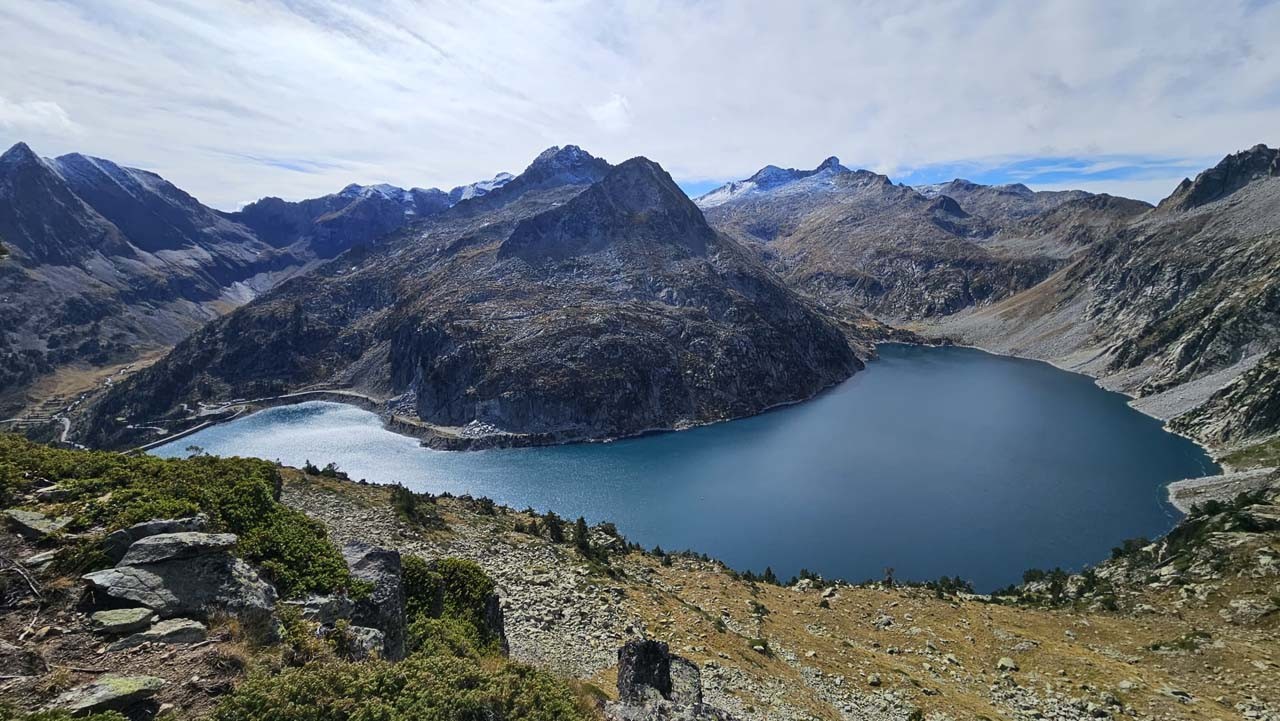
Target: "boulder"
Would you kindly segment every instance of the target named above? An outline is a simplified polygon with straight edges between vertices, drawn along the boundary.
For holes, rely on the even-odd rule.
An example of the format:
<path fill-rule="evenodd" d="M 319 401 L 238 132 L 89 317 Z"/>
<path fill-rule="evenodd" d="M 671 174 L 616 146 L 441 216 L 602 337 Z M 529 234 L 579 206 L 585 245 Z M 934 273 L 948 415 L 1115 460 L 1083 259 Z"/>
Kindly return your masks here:
<path fill-rule="evenodd" d="M 154 519 L 136 524 L 125 529 L 120 529 L 109 534 L 104 541 L 104 551 L 112 563 L 119 563 L 133 543 L 143 538 L 159 534 L 203 531 L 207 527 L 208 519 L 203 513 L 195 516 L 176 519 Z"/>
<path fill-rule="evenodd" d="M 284 604 L 299 608 L 303 619 L 325 626 L 332 626 L 340 620 L 350 619 L 354 611 L 354 604 L 347 596 L 335 595 L 323 596 L 313 595 L 304 599 L 285 601 Z"/>
<path fill-rule="evenodd" d="M 501 652 L 503 656 L 508 656 L 510 652 L 509 642 L 505 632 L 505 623 L 500 598 L 496 593 L 491 593 L 486 597 L 483 612 L 484 629 L 490 635 L 498 639 Z"/>
<path fill-rule="evenodd" d="M 131 545 L 118 565 L 134 566 L 172 560 L 191 558 L 207 554 L 227 551 L 234 546 L 238 539 L 235 534 L 213 534 L 198 532 L 177 532 L 153 535 L 138 540 Z"/>
<path fill-rule="evenodd" d="M 135 607 L 105 610 L 92 614 L 91 619 L 96 632 L 111 635 L 121 635 L 138 631 L 150 627 L 157 619 L 156 613 L 148 608 Z"/>
<path fill-rule="evenodd" d="M 167 644 L 196 643 L 203 641 L 207 638 L 207 629 L 203 624 L 190 619 L 178 618 L 159 621 L 146 630 L 132 635 L 113 643 L 108 647 L 108 651 L 118 651 L 138 646 L 147 643 L 163 643 Z"/>
<path fill-rule="evenodd" d="M 670 699 L 672 687 L 671 672 L 671 656 L 668 645 L 663 642 L 652 640 L 638 640 L 629 642 L 618 650 L 618 679 L 617 684 L 619 699 L 623 701 L 642 702 L 652 700 L 656 693 L 658 698 Z"/>
<path fill-rule="evenodd" d="M 53 709 L 66 711 L 74 715 L 82 715 L 111 710 L 122 711 L 150 698 L 166 685 L 166 680 L 150 676 L 125 676 L 110 674 L 102 676 L 91 682 L 71 689 L 58 696 L 49 706 Z"/>
<path fill-rule="evenodd" d="M 618 703 L 605 703 L 604 716 L 612 721 L 732 721 L 732 717 L 723 711 L 704 704 L 702 695 L 700 671 L 696 665 L 684 658 L 671 654 L 666 643 L 650 640 L 630 641 L 618 651 Z"/>
<path fill-rule="evenodd" d="M 16 509 L 9 509 L 4 512 L 8 526 L 28 540 L 40 540 L 64 529 L 71 521 L 71 517 L 61 517 L 51 518 L 41 513 Z"/>
<path fill-rule="evenodd" d="M 1014 672 L 1019 670 L 1019 666 L 1012 658 L 1006 657 L 1001 657 L 996 664 L 997 670 L 1007 672 Z"/>
<path fill-rule="evenodd" d="M 268 623 L 276 601 L 276 590 L 244 562 L 223 551 L 199 556 L 131 566 L 125 565 L 93 572 L 82 576 L 94 590 L 115 601 L 138 604 L 154 610 L 162 619 L 185 615 L 204 619 L 211 610 L 223 609 L 254 625 Z"/>
<path fill-rule="evenodd" d="M 342 550 L 344 558 L 354 578 L 372 585 L 372 593 L 356 602 L 352 620 L 356 624 L 381 630 L 386 635 L 382 658 L 396 662 L 404 658 L 406 626 L 400 555 L 398 551 L 380 548 L 356 540 L 345 545 Z"/>
<path fill-rule="evenodd" d="M 33 649 L 16 645 L 0 639 L 0 668 L 5 669 L 5 673 L 22 676 L 34 676 L 44 671 L 44 663 L 40 655 Z"/>

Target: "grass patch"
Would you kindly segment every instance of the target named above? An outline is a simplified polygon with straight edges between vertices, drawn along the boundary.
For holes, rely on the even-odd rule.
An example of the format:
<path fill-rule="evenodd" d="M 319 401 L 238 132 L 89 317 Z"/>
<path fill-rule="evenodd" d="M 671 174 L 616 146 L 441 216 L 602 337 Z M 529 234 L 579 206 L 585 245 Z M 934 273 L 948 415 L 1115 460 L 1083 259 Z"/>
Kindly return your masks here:
<path fill-rule="evenodd" d="M 1269 440 L 1258 443 L 1233 452 L 1223 457 L 1222 462 L 1234 469 L 1243 470 L 1280 466 L 1280 435 Z"/>

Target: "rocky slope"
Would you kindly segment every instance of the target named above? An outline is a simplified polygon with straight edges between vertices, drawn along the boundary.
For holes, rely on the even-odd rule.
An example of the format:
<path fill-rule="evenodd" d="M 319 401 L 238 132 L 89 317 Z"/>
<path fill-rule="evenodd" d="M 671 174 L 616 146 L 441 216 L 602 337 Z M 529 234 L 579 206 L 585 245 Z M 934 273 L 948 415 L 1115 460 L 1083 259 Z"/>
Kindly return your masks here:
<path fill-rule="evenodd" d="M 1087 194 L 1079 192 L 1036 193 L 1019 186 L 982 186 L 958 180 L 922 189 L 893 184 L 887 177 L 864 170 L 851 171 L 832 157 L 811 171 L 785 170 L 770 165 L 747 180 L 730 183 L 697 199 L 713 226 L 756 249 L 792 286 L 845 314 L 867 309 L 890 322 L 952 313 L 969 306 L 999 299 L 1036 284 L 1060 265 L 1061 260 L 1045 249 L 988 243 L 1004 227 Z"/>
<path fill-rule="evenodd" d="M 421 500 L 426 525 L 407 522 L 390 508 L 386 488 L 315 479 L 290 480 L 282 499 L 327 524 L 337 539 L 365 538 L 411 554 L 475 559 L 498 584 L 513 657 L 612 689 L 618 666 L 617 646 L 642 638 L 658 639 L 699 667 L 704 701 L 744 719 L 849 719 L 878 721 L 915 719 L 1129 719 L 1276 718 L 1280 704 L 1274 679 L 1280 651 L 1274 588 L 1280 555 L 1280 479 L 1272 475 L 1262 496 L 1200 514 L 1181 525 L 1164 542 L 1123 544 L 1120 554 L 1086 574 L 1027 574 L 1033 581 L 998 597 L 973 596 L 962 591 L 811 580 L 784 587 L 745 579 L 716 562 L 688 554 L 655 555 L 629 550 L 605 525 L 592 529 L 592 546 L 609 549 L 605 567 L 565 542 L 552 542 L 545 519 L 467 498 Z"/>
<path fill-rule="evenodd" d="M 347 387 L 385 401 L 384 410 L 412 418 L 441 447 L 538 443 L 620 436 L 735 417 L 804 398 L 845 378 L 861 365 L 840 328 L 817 313 L 733 240 L 715 231 L 660 167 L 641 157 L 613 166 L 571 145 L 539 155 L 524 173 L 497 189 L 438 214 L 376 248 L 355 250 L 202 329 L 163 360 L 107 394 L 92 413 L 90 442 L 107 444 L 131 440 L 114 419 L 137 423 L 170 415 L 180 403 L 267 395 L 309 386 Z"/>
<path fill-rule="evenodd" d="M 1280 431 L 1275 406 L 1274 357 L 1280 338 L 1280 151 L 1261 146 L 1226 157 L 1219 165 L 1182 184 L 1153 211 L 1116 203 L 1105 213 L 1093 212 L 1091 225 L 1075 214 L 1063 224 L 1046 214 L 1017 229 L 1031 238 L 1069 231 L 1084 242 L 1063 268 L 1031 289 L 995 304 L 927 324 L 928 330 L 999 351 L 1045 359 L 1101 378 L 1103 384 L 1138 396 L 1137 406 L 1162 418 L 1178 418 L 1173 425 L 1221 447 L 1254 441 Z M 1077 200 L 1059 208 L 1080 210 Z"/>

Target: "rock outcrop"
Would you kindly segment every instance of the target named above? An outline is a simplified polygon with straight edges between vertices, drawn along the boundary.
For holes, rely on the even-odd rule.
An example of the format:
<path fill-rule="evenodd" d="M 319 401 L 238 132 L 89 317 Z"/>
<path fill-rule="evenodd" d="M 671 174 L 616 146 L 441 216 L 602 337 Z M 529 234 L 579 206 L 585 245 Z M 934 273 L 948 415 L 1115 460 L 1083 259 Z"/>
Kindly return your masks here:
<path fill-rule="evenodd" d="M 613 721 L 731 721 L 732 717 L 724 711 L 705 705 L 703 701 L 700 672 L 697 666 L 688 660 L 670 653 L 667 643 L 651 640 L 630 641 L 618 651 L 618 702 L 605 704 L 605 716 Z"/>
<path fill-rule="evenodd" d="M 186 532 L 197 532 L 205 530 L 208 520 L 204 513 L 189 517 L 176 519 L 155 519 L 138 523 L 126 528 L 114 531 L 107 535 L 103 543 L 103 550 L 113 563 L 119 563 L 134 542 L 153 535 Z"/>
<path fill-rule="evenodd" d="M 15 509 L 9 509 L 4 512 L 8 526 L 20 535 L 30 540 L 40 540 L 59 532 L 69 525 L 72 519 L 68 517 L 58 517 L 52 518 L 38 512 Z"/>
<path fill-rule="evenodd" d="M 154 611 L 162 618 L 187 616 L 205 619 L 211 610 L 222 609 L 241 617 L 249 624 L 267 626 L 276 601 L 275 589 L 242 560 L 233 556 L 228 550 L 235 542 L 234 535 L 182 532 L 150 536 L 135 543 L 126 554 L 126 559 L 132 554 L 140 561 L 136 564 L 122 563 L 114 567 L 85 574 L 83 578 L 98 593 L 114 602 L 138 604 Z"/>
<path fill-rule="evenodd" d="M 368 595 L 356 601 L 351 618 L 354 624 L 375 629 L 383 633 L 382 658 L 393 661 L 402 660 L 405 655 L 405 643 L 406 623 L 401 561 L 399 552 L 373 546 L 359 542 L 350 542 L 343 547 L 342 552 L 353 578 L 370 584 L 372 588 Z"/>
<path fill-rule="evenodd" d="M 106 711 L 124 711 L 148 700 L 165 687 L 167 682 L 154 676 L 128 676 L 108 674 L 84 685 L 73 688 L 57 696 L 51 704 L 50 708 L 68 712 L 73 715 L 83 715 Z"/>

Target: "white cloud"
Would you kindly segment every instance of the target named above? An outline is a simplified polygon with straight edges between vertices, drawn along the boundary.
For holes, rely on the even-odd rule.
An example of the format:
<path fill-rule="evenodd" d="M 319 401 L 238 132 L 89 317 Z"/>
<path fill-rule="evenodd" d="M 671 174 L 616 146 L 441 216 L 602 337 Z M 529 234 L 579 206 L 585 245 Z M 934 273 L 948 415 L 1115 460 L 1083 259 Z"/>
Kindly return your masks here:
<path fill-rule="evenodd" d="M 522 168 L 535 153 L 552 144 L 576 143 L 615 162 L 641 153 L 660 162 L 678 178 L 744 177 L 766 163 L 810 167 L 833 153 L 850 165 L 907 172 L 927 165 L 977 163 L 986 158 L 1214 157 L 1261 142 L 1276 144 L 1280 117 L 1280 4 L 1248 1 L 1048 0 L 1038 3 L 945 0 L 892 3 L 779 3 L 768 0 L 615 0 L 599 3 L 564 0 L 525 4 L 486 0 L 377 0 L 352 4 L 259 0 L 51 0 L 0 4 L 0 98 L 21 99 L 28 119 L 33 101 L 53 104 L 83 128 L 75 138 L 57 123 L 0 123 L 0 143 L 25 139 L 41 154 L 82 151 L 153 169 L 220 208 L 266 193 L 295 198 L 331 192 L 352 181 L 447 186 Z"/>
<path fill-rule="evenodd" d="M 628 101 L 624 96 L 614 93 L 609 99 L 599 104 L 587 107 L 587 111 L 590 116 L 600 128 L 608 132 L 617 133 L 627 130 L 630 125 L 630 110 Z"/>
<path fill-rule="evenodd" d="M 13 133 L 33 132 L 44 133 L 66 133 L 75 134 L 79 130 L 65 111 L 55 102 L 37 100 L 22 102 L 14 102 L 0 95 L 0 128 Z"/>

